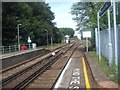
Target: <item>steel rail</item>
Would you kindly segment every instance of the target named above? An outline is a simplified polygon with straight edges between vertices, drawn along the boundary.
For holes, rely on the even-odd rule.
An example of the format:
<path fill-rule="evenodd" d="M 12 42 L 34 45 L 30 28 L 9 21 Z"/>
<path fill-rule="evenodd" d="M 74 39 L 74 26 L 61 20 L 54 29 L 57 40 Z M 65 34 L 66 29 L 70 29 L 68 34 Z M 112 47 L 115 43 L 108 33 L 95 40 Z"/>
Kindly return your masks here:
<path fill-rule="evenodd" d="M 17 90 L 22 90 L 23 89 L 33 80 L 41 74 L 46 70 L 53 64 L 63 55 L 70 49 L 73 45 L 71 46 L 66 50 L 64 51 L 66 52 L 60 52 L 59 55 L 58 55 L 45 65 L 37 71 L 34 73 L 29 77 L 19 84 L 14 88 L 12 89 L 14 90 L 19 89 Z"/>
<path fill-rule="evenodd" d="M 12 76 L 10 76 L 10 77 L 5 79 L 2 81 L 3 86 L 8 83 L 8 82 L 12 80 L 15 79 L 25 73 L 26 71 L 28 71 L 33 68 L 31 68 L 38 64 L 35 64 L 31 67 L 31 66 L 29 68 L 26 68 L 26 69 L 16 74 L 12 75 Z M 42 68 L 44 70 L 43 68 L 45 68 L 47 64 L 43 66 L 43 67 L 41 68 L 40 71 L 39 70 L 35 72 L 35 74 L 41 71 Z M 48 65 L 51 65 L 55 60 L 52 60 L 53 62 L 49 62 Z M 32 76 L 26 79 L 28 81 L 29 78 L 31 78 L 31 77 L 34 76 L 34 74 L 32 74 Z M 42 63 L 42 61 L 44 61 L 46 58 L 38 63 Z M 59 53 L 58 56 L 56 56 L 55 58 L 52 59 L 54 59 L 56 58 L 59 57 Z M 47 57 L 47 59 L 50 58 L 51 56 Z M 63 52 L 62 53 L 60 53 L 61 56 Z M 25 82 L 26 83 L 26 81 L 23 82 L 23 83 Z M 69 48 L 72 47 L 70 46 Z M 18 87 L 19 85 L 17 86 Z M 67 50 L 66 51 L 67 52 Z M 22 85 L 24 85 L 22 84 Z M 22 87 L 20 86 L 20 87 Z M 58 52 L 59 52 L 59 51 Z M 65 52 L 64 52 L 65 53 Z M 50 63 L 51 63 L 51 64 Z M 21 84 L 20 85 L 21 85 Z M 15 88 L 16 88 L 16 87 Z"/>

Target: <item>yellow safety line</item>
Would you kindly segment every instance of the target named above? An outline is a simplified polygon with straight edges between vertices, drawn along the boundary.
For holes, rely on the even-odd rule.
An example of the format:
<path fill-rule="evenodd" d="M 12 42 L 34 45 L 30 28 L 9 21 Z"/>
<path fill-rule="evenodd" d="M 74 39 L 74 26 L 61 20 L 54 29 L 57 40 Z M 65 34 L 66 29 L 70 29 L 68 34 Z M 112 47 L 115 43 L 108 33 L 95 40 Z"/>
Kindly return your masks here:
<path fill-rule="evenodd" d="M 82 57 L 82 60 L 84 73 L 85 82 L 87 90 L 90 90 L 90 85 L 87 72 L 86 67 L 85 60 L 84 62 L 84 57 Z"/>

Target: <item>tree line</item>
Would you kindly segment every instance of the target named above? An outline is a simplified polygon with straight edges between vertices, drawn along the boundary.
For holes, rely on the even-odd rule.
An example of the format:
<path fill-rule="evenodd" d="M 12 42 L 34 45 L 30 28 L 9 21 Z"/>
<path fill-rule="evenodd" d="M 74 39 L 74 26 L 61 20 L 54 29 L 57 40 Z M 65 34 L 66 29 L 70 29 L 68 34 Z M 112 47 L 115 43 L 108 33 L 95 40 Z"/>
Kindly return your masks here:
<path fill-rule="evenodd" d="M 18 38 L 17 35 L 18 35 L 17 26 L 18 24 L 22 24 L 19 26 L 20 40 L 20 44 L 27 43 L 28 35 L 31 39 L 32 43 L 36 43 L 39 47 L 39 45 L 43 45 L 47 44 L 46 40 L 47 34 L 48 31 L 48 41 L 50 45 L 51 39 L 52 36 L 53 43 L 60 43 L 62 40 L 64 36 L 64 35 L 56 26 L 55 27 L 56 23 L 52 21 L 55 19 L 54 13 L 51 10 L 51 8 L 48 3 L 42 2 L 2 2 L 2 45 L 5 45 L 3 46 L 18 44 L 17 39 Z"/>
<path fill-rule="evenodd" d="M 89 28 L 96 28 L 97 26 L 97 13 L 99 10 L 104 4 L 104 2 L 77 2 L 76 4 L 75 2 L 71 8 L 71 13 L 73 16 L 73 20 L 75 20 L 77 24 L 77 30 L 82 30 L 86 29 L 85 30 Z M 102 30 L 108 28 L 108 22 L 107 11 L 100 19 L 100 29 Z M 116 18 L 117 24 L 120 24 L 120 19 L 119 21 L 120 15 L 120 2 L 117 2 L 116 5 L 116 12 L 117 20 Z M 113 10 L 112 5 L 110 9 L 111 22 L 111 26 L 113 26 Z"/>
<path fill-rule="evenodd" d="M 94 36 L 95 28 L 97 28 L 97 13 L 99 10 L 104 4 L 104 2 L 84 2 L 80 1 L 82 2 L 77 2 L 72 5 L 71 9 L 71 13 L 73 16 L 73 20 L 76 22 L 77 26 L 76 30 L 79 30 L 81 33 L 82 35 L 82 31 L 90 31 L 88 30 L 92 31 L 92 32 Z M 100 30 L 104 30 L 108 28 L 108 18 L 107 11 L 100 19 Z M 116 12 L 117 12 L 116 14 L 117 18 L 116 20 L 117 24 L 120 24 L 120 2 L 116 2 Z M 110 9 L 111 25 L 112 28 L 113 26 L 113 9 L 111 5 Z M 95 40 L 95 37 L 96 36 L 92 37 L 92 41 L 94 44 Z"/>
<path fill-rule="evenodd" d="M 17 44 L 17 25 L 19 24 L 23 24 L 20 27 L 20 42 L 23 43 L 27 42 L 27 37 L 30 36 L 32 41 L 33 42 L 37 44 L 37 45 L 41 45 L 46 44 L 46 38 L 45 38 L 47 33 L 46 33 L 45 29 L 49 30 L 48 31 L 49 37 L 50 40 L 50 37 L 53 37 L 53 42 L 54 42 L 58 41 L 55 39 L 58 38 L 57 32 L 59 32 L 58 28 L 54 25 L 55 23 L 51 21 L 55 19 L 54 14 L 50 9 L 50 6 L 44 2 L 37 3 L 37 2 L 32 3 L 30 2 L 3 2 L 2 5 L 2 33 L 3 45 L 6 45 Z"/>

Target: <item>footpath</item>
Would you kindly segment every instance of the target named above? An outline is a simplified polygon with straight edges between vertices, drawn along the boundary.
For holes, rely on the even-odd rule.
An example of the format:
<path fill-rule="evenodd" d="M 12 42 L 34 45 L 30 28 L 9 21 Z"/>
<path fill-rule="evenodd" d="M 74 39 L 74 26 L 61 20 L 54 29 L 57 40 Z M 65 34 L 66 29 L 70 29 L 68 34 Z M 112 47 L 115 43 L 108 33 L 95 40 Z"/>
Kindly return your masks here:
<path fill-rule="evenodd" d="M 85 52 L 85 55 L 90 65 L 92 73 L 93 73 L 94 78 L 99 85 L 104 88 L 113 89 L 118 89 L 118 84 L 117 84 L 114 82 L 110 80 L 109 79 L 104 73 L 103 71 L 98 64 L 97 61 L 95 63 L 95 59 L 94 61 L 92 57 L 91 59 L 90 52 Z M 120 90 L 120 87 L 119 88 Z"/>

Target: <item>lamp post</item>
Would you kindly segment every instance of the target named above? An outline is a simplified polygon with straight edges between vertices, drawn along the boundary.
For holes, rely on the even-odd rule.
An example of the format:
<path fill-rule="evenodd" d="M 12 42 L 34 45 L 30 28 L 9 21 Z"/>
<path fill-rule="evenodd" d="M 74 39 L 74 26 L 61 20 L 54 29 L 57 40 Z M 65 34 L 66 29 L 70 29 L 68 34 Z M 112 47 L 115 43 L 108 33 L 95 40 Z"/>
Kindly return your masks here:
<path fill-rule="evenodd" d="M 57 31 L 58 37 L 58 45 L 59 43 L 59 33 Z"/>
<path fill-rule="evenodd" d="M 46 28 L 45 30 L 47 33 L 47 47 L 48 45 L 48 30 Z"/>
<path fill-rule="evenodd" d="M 53 45 L 53 36 L 51 36 L 51 45 Z"/>
<path fill-rule="evenodd" d="M 23 24 L 18 24 L 17 26 L 18 38 L 18 48 L 20 51 L 20 39 L 19 30 L 19 26 Z"/>

